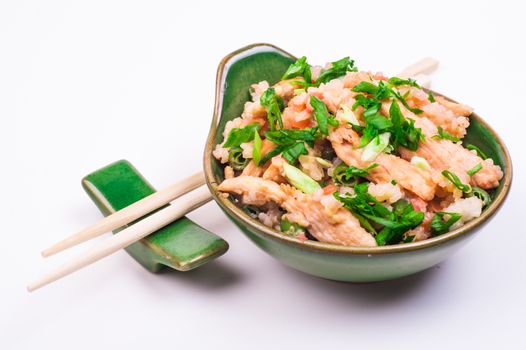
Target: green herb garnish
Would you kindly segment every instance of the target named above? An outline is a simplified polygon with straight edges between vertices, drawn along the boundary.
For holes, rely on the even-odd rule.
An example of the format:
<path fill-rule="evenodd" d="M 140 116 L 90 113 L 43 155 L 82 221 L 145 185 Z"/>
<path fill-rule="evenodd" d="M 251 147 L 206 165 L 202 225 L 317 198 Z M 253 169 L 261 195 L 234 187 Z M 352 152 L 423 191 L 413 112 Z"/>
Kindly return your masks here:
<path fill-rule="evenodd" d="M 463 192 L 467 194 L 471 192 L 471 186 L 467 184 L 462 183 L 461 181 L 456 174 L 453 173 L 448 170 L 444 170 L 443 172 L 442 170 L 442 175 L 450 181 L 457 188 Z"/>
<path fill-rule="evenodd" d="M 322 83 L 326 83 L 331 80 L 343 76 L 350 71 L 357 71 L 357 69 L 354 65 L 354 60 L 350 60 L 349 57 L 345 57 L 337 61 L 333 62 L 330 68 L 323 71 L 316 80 L 316 86 L 318 86 Z"/>
<path fill-rule="evenodd" d="M 410 243 L 414 241 L 415 237 L 414 235 L 410 236 L 407 236 L 403 241 L 403 243 Z"/>
<path fill-rule="evenodd" d="M 351 196 L 345 195 L 340 195 L 337 191 L 333 194 L 340 202 L 358 218 L 367 221 L 366 225 L 361 224 L 372 233 L 376 233 L 373 227 L 373 223 L 382 227 L 382 228 L 375 237 L 378 245 L 393 244 L 400 243 L 405 232 L 421 224 L 424 218 L 424 212 L 415 211 L 412 205 L 406 201 L 400 201 L 396 203 L 395 207 L 392 212 L 367 192 L 368 187 L 368 183 L 362 183 L 354 186 L 355 194 Z"/>
<path fill-rule="evenodd" d="M 442 127 L 438 126 L 438 130 L 437 128 L 438 134 L 431 137 L 434 139 L 444 139 L 449 140 L 453 142 L 459 142 L 461 139 L 445 131 Z"/>
<path fill-rule="evenodd" d="M 261 158 L 261 163 L 264 163 L 273 157 L 281 153 L 286 160 L 291 164 L 295 162 L 300 155 L 306 155 L 308 152 L 305 143 L 312 147 L 314 146 L 314 142 L 318 136 L 317 132 L 317 128 L 307 128 L 303 129 L 285 129 L 265 132 L 265 138 L 278 146 Z"/>
<path fill-rule="evenodd" d="M 253 159 L 255 163 L 256 166 L 259 166 L 261 159 L 261 155 L 262 141 L 257 130 L 255 130 L 254 133 L 253 155 Z"/>
<path fill-rule="evenodd" d="M 419 89 L 421 89 L 420 85 L 413 79 L 402 79 L 397 77 L 393 77 L 389 79 L 388 82 L 389 83 L 394 86 L 410 86 L 415 87 Z"/>
<path fill-rule="evenodd" d="M 299 76 L 303 77 L 306 83 L 310 84 L 312 79 L 311 76 L 311 70 L 310 66 L 307 62 L 307 57 L 303 56 L 294 63 L 289 66 L 289 67 L 281 79 L 281 80 L 285 80 L 294 78 Z"/>
<path fill-rule="evenodd" d="M 356 96 L 356 102 L 353 106 L 353 110 L 359 105 L 363 106 L 365 110 L 364 114 L 369 112 L 366 111 L 371 108 L 376 109 L 372 113 L 376 113 L 379 109 L 381 105 L 381 100 L 392 98 L 398 99 L 407 109 L 416 114 L 422 113 L 423 111 L 417 108 L 410 107 L 407 102 L 404 96 L 400 95 L 400 93 L 393 89 L 390 83 L 385 83 L 384 81 L 380 81 L 377 86 L 369 82 L 361 82 L 352 88 L 352 91 L 366 93 L 373 95 L 370 97 L 361 97 Z"/>
<path fill-rule="evenodd" d="M 249 162 L 249 159 L 244 158 L 243 155 L 243 150 L 241 147 L 237 146 L 238 147 L 232 147 L 229 151 L 228 164 L 235 170 L 243 170 Z"/>
<path fill-rule="evenodd" d="M 306 232 L 305 228 L 296 223 L 293 223 L 287 220 L 281 219 L 280 224 L 280 228 L 283 233 L 287 235 L 295 237 L 300 234 Z"/>
<path fill-rule="evenodd" d="M 307 149 L 304 142 L 297 142 L 291 146 L 284 149 L 282 153 L 283 158 L 284 158 L 291 164 L 295 162 L 301 155 L 307 155 L 308 153 Z"/>
<path fill-rule="evenodd" d="M 432 92 L 430 91 L 428 91 L 428 101 L 432 103 L 436 102 L 436 101 Z"/>
<path fill-rule="evenodd" d="M 479 163 L 477 165 L 467 171 L 467 174 L 471 176 L 472 176 L 476 173 L 482 169 L 482 165 L 483 164 Z"/>
<path fill-rule="evenodd" d="M 471 195 L 469 196 L 474 196 L 480 199 L 483 203 L 483 207 L 485 207 L 491 203 L 491 198 L 489 194 L 484 190 L 479 187 L 473 185 Z"/>
<path fill-rule="evenodd" d="M 242 143 L 246 143 L 252 141 L 254 137 L 254 134 L 260 130 L 261 126 L 259 123 L 253 123 L 241 128 L 235 128 L 231 129 L 225 142 L 223 146 L 224 148 L 233 147 L 239 147 Z"/>
<path fill-rule="evenodd" d="M 465 147 L 466 149 L 471 150 L 475 150 L 478 156 L 484 160 L 488 158 L 488 157 L 481 149 L 474 145 L 470 144 L 466 144 Z"/>
<path fill-rule="evenodd" d="M 340 184 L 348 185 L 352 185 L 356 184 L 359 177 L 364 178 L 369 175 L 369 171 L 377 167 L 378 165 L 376 162 L 363 169 L 360 169 L 353 166 L 348 166 L 344 163 L 340 163 L 337 167 L 334 168 L 332 175 L 332 177 L 335 183 Z"/>
<path fill-rule="evenodd" d="M 431 231 L 434 236 L 442 234 L 448 232 L 451 226 L 455 223 L 460 219 L 462 215 L 458 213 L 446 212 L 436 212 L 431 221 L 430 228 L 431 226 Z M 444 220 L 445 215 L 449 216 L 448 220 Z"/>
<path fill-rule="evenodd" d="M 284 103 L 282 98 L 276 94 L 274 88 L 270 87 L 261 95 L 260 99 L 260 103 L 262 107 L 266 108 L 267 112 L 267 118 L 269 122 L 269 126 L 270 130 L 275 130 L 276 122 L 278 123 L 280 129 L 283 128 L 283 124 L 281 116 L 281 112 L 284 107 Z"/>
<path fill-rule="evenodd" d="M 299 169 L 284 162 L 283 166 L 284 174 L 290 184 L 291 184 L 298 189 L 307 194 L 312 194 L 322 187 L 313 179 L 304 173 Z"/>
<path fill-rule="evenodd" d="M 421 129 L 414 126 L 414 120 L 405 118 L 402 113 L 396 101 L 393 101 L 390 107 L 389 112 L 393 126 L 391 131 L 392 139 L 392 144 L 395 150 L 402 146 L 410 150 L 415 151 L 418 149 L 419 142 L 425 139 Z"/>
<path fill-rule="evenodd" d="M 310 104 L 313 108 L 314 112 L 314 116 L 317 122 L 319 130 L 324 135 L 329 135 L 328 127 L 329 125 L 334 126 L 339 126 L 338 120 L 334 119 L 334 116 L 330 114 L 325 103 L 316 97 L 311 94 L 310 100 Z"/>

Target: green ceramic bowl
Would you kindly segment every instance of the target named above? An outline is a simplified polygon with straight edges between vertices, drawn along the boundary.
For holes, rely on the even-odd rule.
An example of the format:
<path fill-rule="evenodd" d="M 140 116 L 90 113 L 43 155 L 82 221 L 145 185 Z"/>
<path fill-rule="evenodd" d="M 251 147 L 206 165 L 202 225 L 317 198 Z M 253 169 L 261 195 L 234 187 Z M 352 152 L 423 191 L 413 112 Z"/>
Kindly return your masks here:
<path fill-rule="evenodd" d="M 334 280 L 358 282 L 378 281 L 397 278 L 421 271 L 439 263 L 455 252 L 470 240 L 489 221 L 502 205 L 509 191 L 512 178 L 512 167 L 509 154 L 502 140 L 484 120 L 474 113 L 465 141 L 479 147 L 498 164 L 503 168 L 504 176 L 499 187 L 491 193 L 493 201 L 480 217 L 470 222 L 459 229 L 427 240 L 408 244 L 368 248 L 364 247 L 347 247 L 312 241 L 302 241 L 283 235 L 252 218 L 226 197 L 218 195 L 217 186 L 223 179 L 223 173 L 219 164 L 212 156 L 212 150 L 220 140 L 226 122 L 239 116 L 242 112 L 244 103 L 249 100 L 249 86 L 264 79 L 271 84 L 278 82 L 285 69 L 297 58 L 276 47 L 268 44 L 255 44 L 243 48 L 230 54 L 223 59 L 218 67 L 214 114 L 204 156 L 204 167 L 208 185 L 216 201 L 229 218 L 257 245 L 269 254 L 291 267 L 312 275 Z"/>

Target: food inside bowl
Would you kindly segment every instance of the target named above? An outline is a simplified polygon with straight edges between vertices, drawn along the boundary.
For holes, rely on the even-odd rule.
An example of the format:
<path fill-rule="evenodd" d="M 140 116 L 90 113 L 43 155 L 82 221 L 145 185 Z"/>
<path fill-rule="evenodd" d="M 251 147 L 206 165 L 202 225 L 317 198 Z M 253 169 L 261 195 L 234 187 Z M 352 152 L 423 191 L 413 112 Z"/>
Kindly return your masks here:
<path fill-rule="evenodd" d="M 415 80 L 387 77 L 382 74 L 359 71 L 348 57 L 322 67 L 309 65 L 303 56 L 289 67 L 279 82 L 271 87 L 265 80 L 251 86 L 252 100 L 246 103 L 242 115 L 226 123 L 222 143 L 216 145 L 213 155 L 224 168 L 224 179 L 217 189 L 230 197 L 250 215 L 283 234 L 302 240 L 313 240 L 347 246 L 376 246 L 400 244 L 424 240 L 460 227 L 481 214 L 491 201 L 490 190 L 498 186 L 503 176 L 502 170 L 476 146 L 462 143 L 473 109 L 422 89 Z"/>

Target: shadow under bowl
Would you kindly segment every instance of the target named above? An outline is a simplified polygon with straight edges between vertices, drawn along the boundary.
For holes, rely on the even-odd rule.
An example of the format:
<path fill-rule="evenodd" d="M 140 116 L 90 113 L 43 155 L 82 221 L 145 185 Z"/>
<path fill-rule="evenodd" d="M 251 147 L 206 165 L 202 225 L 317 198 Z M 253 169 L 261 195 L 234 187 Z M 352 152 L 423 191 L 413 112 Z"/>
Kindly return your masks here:
<path fill-rule="evenodd" d="M 379 281 L 403 277 L 429 268 L 441 262 L 467 243 L 493 216 L 501 207 L 510 189 L 512 177 L 512 166 L 509 154 L 502 140 L 488 124 L 475 113 L 470 117 L 471 123 L 463 142 L 474 144 L 501 166 L 504 176 L 498 188 L 490 192 L 493 201 L 480 216 L 460 228 L 445 234 L 422 241 L 412 243 L 378 247 L 348 247 L 313 241 L 302 241 L 282 234 L 266 226 L 250 216 L 229 199 L 218 194 L 217 186 L 223 179 L 222 168 L 212 155 L 212 151 L 217 143 L 222 142 L 222 135 L 226 122 L 241 115 L 244 105 L 250 98 L 249 91 L 250 85 L 265 80 L 272 84 L 277 83 L 289 65 L 297 59 L 288 53 L 270 44 L 254 44 L 238 50 L 228 55 L 220 62 L 217 73 L 215 102 L 213 119 L 204 154 L 204 169 L 207 183 L 215 200 L 226 214 L 250 240 L 270 255 L 291 267 L 311 275 L 339 281 L 366 282 Z"/>

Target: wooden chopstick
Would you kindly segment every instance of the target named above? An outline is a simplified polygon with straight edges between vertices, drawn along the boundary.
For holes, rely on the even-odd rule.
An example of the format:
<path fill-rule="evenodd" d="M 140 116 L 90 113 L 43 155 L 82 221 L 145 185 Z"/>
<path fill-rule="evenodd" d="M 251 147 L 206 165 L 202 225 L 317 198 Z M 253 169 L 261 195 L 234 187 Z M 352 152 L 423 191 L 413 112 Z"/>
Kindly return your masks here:
<path fill-rule="evenodd" d="M 71 261 L 51 272 L 27 286 L 27 290 L 31 292 L 74 272 L 134 243 L 172 222 L 180 218 L 189 212 L 201 206 L 211 200 L 212 196 L 208 188 L 204 185 L 185 195 L 177 199 L 169 206 L 147 217 L 96 245 Z"/>
<path fill-rule="evenodd" d="M 435 71 L 438 67 L 440 61 L 430 57 L 426 57 L 408 66 L 399 73 L 398 77 L 406 79 L 406 78 L 415 77 L 418 75 L 427 75 Z"/>
<path fill-rule="evenodd" d="M 213 199 L 206 185 L 196 188 L 204 183 L 204 174 L 200 172 L 184 180 L 151 195 L 109 216 L 97 223 L 62 241 L 43 251 L 42 255 L 47 256 L 124 225 L 143 216 L 175 199 L 171 205 L 143 219 L 139 222 L 103 241 L 68 263 L 53 271 L 27 286 L 27 290 L 31 292 L 74 272 L 136 242 Z M 415 77 L 424 81 L 423 86 L 430 86 L 430 81 L 426 74 L 433 72 L 438 67 L 438 61 L 428 57 L 404 69 L 398 76 L 404 78 Z"/>
<path fill-rule="evenodd" d="M 204 172 L 199 172 L 159 191 L 132 204 L 127 207 L 108 216 L 96 223 L 65 239 L 42 251 L 42 256 L 47 257 L 113 230 L 123 226 L 161 207 L 182 195 L 195 189 L 205 183 Z"/>

